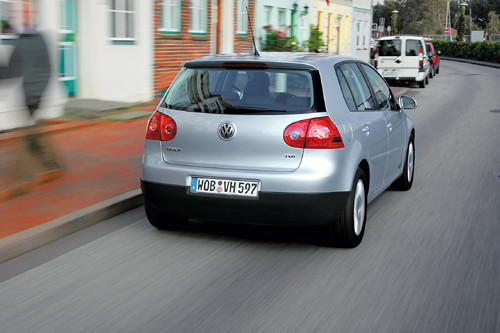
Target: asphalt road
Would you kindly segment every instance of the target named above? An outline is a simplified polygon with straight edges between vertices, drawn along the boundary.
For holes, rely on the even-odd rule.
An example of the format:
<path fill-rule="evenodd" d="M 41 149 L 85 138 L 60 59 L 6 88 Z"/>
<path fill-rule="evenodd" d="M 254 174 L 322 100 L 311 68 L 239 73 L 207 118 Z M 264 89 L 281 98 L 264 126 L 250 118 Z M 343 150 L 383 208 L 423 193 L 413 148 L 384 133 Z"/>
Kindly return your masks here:
<path fill-rule="evenodd" d="M 408 192 L 386 192 L 369 206 L 365 238 L 358 248 L 348 250 L 323 247 L 321 230 L 229 226 L 216 224 L 194 224 L 182 232 L 159 232 L 148 224 L 142 209 L 137 209 L 65 238 L 51 245 L 0 265 L 0 332 L 339 332 L 500 332 L 500 92 L 500 70 L 443 60 L 440 74 L 424 89 L 415 88 L 409 93 L 419 101 L 419 109 L 408 112 L 416 125 L 416 173 L 413 188 Z"/>

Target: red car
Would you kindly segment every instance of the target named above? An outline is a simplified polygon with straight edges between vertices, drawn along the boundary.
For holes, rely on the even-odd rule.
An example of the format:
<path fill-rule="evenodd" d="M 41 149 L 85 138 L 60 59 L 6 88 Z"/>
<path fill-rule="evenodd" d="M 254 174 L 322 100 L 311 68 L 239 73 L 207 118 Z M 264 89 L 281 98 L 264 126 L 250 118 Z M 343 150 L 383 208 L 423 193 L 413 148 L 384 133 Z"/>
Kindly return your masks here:
<path fill-rule="evenodd" d="M 428 42 L 426 44 L 427 53 L 429 54 L 430 63 L 430 67 L 429 76 L 431 78 L 435 76 L 435 75 L 439 73 L 439 67 L 440 61 L 439 56 L 434 47 L 432 43 Z"/>

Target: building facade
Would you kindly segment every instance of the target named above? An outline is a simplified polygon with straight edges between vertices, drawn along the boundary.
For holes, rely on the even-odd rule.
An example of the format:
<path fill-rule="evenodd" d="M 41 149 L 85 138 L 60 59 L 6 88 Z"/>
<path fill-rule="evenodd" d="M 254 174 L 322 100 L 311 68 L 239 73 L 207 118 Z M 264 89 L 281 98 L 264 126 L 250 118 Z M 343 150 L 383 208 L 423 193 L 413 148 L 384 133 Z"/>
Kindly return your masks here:
<path fill-rule="evenodd" d="M 351 33 L 353 6 L 351 0 L 318 1 L 316 1 L 313 1 L 312 20 L 313 24 L 315 24 L 323 34 L 323 38 L 325 43 L 325 52 L 332 54 L 346 55 L 350 55 L 351 51 Z"/>
<path fill-rule="evenodd" d="M 34 10 L 36 17 L 35 27 L 43 33 L 48 43 L 53 73 L 50 83 L 43 97 L 41 107 L 37 114 L 38 118 L 49 118 L 63 116 L 65 103 L 68 97 L 129 102 L 141 102 L 150 100 L 154 97 L 152 80 L 153 74 L 153 7 L 151 1 L 125 0 L 108 1 L 104 0 L 89 1 L 81 0 L 31 0 L 29 7 L 24 0 L 0 0 L 0 16 L 2 21 L 0 39 L 0 62 L 7 63 L 18 35 L 23 29 L 22 22 L 27 10 Z M 0 93 L 6 94 L 9 98 L 0 98 L 0 129 L 7 129 L 26 125 L 27 118 L 20 117 L 25 107 L 19 90 L 22 79 L 10 79 L 9 82 L 0 82 L 2 86 Z"/>
<path fill-rule="evenodd" d="M 353 0 L 353 4 L 351 44 L 351 56 L 361 59 L 368 62 L 370 59 L 370 43 L 372 24 L 373 13 L 372 8 L 372 0 Z"/>
<path fill-rule="evenodd" d="M 167 89 L 184 62 L 202 56 L 219 53 L 251 52 L 253 48 L 248 22 L 248 16 L 253 21 L 255 8 L 254 0 L 163 0 L 154 0 L 154 90 L 156 94 L 160 94 Z"/>
<path fill-rule="evenodd" d="M 262 49 L 261 43 L 264 39 L 266 34 L 266 30 L 265 26 L 271 26 L 273 30 L 278 30 L 290 37 L 293 35 L 298 47 L 303 49 L 307 48 L 305 44 L 310 37 L 310 33 L 312 0 L 299 0 L 295 1 L 273 0 L 257 0 L 256 9 L 256 18 L 254 24 L 254 30 L 256 42 L 258 49 Z"/>

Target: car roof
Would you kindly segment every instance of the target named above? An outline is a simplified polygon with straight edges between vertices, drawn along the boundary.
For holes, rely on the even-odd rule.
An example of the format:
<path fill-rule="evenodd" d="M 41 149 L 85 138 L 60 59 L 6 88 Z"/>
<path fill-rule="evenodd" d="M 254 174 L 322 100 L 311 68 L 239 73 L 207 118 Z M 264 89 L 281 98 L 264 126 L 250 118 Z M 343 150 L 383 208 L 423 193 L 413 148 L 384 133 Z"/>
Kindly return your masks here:
<path fill-rule="evenodd" d="M 259 67 L 259 63 L 264 67 L 294 68 L 301 69 L 318 69 L 324 63 L 334 64 L 349 60 L 354 61 L 359 61 L 359 59 L 343 56 L 331 55 L 324 53 L 309 53 L 287 52 L 262 52 L 258 56 L 248 53 L 228 54 L 212 55 L 194 59 L 185 63 L 184 67 L 219 67 L 225 64 L 236 64 L 240 63 L 241 67 Z"/>
<path fill-rule="evenodd" d="M 413 35 L 397 35 L 393 36 L 388 36 L 380 37 L 379 40 L 383 40 L 400 39 L 409 39 L 407 38 L 415 39 L 425 39 L 421 36 Z"/>

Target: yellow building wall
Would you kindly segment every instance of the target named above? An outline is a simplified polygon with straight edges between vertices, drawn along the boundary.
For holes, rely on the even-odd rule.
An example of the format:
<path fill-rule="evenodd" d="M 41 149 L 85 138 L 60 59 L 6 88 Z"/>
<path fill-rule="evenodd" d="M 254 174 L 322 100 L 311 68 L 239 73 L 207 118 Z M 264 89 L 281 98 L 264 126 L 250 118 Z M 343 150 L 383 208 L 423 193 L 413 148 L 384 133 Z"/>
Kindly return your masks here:
<path fill-rule="evenodd" d="M 341 0 L 337 1 L 331 1 L 327 4 L 326 0 L 314 0 L 312 6 L 312 19 L 311 23 L 318 26 L 323 33 L 323 40 L 325 44 L 325 50 L 329 53 L 349 56 L 351 50 L 350 45 L 351 41 L 352 17 L 352 1 L 345 1 Z"/>

